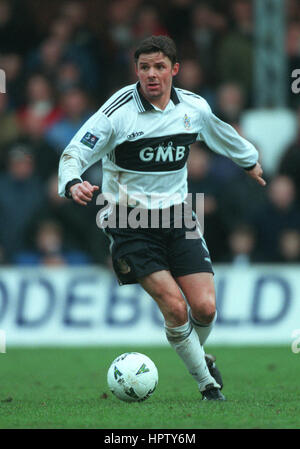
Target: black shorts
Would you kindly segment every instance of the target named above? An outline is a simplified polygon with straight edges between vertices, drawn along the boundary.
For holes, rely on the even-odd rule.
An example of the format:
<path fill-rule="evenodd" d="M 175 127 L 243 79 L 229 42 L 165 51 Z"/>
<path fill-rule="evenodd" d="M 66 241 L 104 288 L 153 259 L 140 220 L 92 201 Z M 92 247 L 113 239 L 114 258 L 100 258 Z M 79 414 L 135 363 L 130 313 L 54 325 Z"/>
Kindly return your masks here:
<path fill-rule="evenodd" d="M 111 243 L 110 247 L 114 269 L 120 285 L 131 284 L 138 283 L 138 279 L 160 270 L 169 270 L 174 278 L 176 277 L 199 272 L 208 272 L 213 273 L 209 252 L 204 239 L 199 232 L 199 226 L 194 222 L 194 227 L 187 228 L 184 224 L 181 228 L 175 228 L 174 210 L 171 206 L 170 211 L 170 225 L 166 228 L 162 227 L 162 220 L 160 215 L 159 220 L 159 228 L 141 228 L 133 229 L 130 227 L 123 228 L 117 227 L 106 227 L 104 231 L 109 238 Z M 188 233 L 195 232 L 196 229 L 198 238 L 186 238 Z M 128 208 L 128 215 L 132 209 Z M 193 220 L 197 219 L 193 214 Z"/>

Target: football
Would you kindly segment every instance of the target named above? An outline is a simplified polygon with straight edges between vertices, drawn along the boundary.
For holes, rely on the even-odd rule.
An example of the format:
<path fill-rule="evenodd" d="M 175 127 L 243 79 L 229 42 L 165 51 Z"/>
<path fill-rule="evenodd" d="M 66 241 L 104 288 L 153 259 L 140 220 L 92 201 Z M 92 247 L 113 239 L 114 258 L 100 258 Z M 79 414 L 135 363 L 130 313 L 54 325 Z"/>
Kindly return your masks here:
<path fill-rule="evenodd" d="M 158 372 L 154 363 L 150 358 L 143 354 L 135 352 L 128 352 L 117 357 L 112 363 L 108 371 L 107 378 L 108 386 L 111 392 L 119 399 L 126 402 L 136 402 L 143 401 L 150 397 L 155 390 L 158 383 Z"/>

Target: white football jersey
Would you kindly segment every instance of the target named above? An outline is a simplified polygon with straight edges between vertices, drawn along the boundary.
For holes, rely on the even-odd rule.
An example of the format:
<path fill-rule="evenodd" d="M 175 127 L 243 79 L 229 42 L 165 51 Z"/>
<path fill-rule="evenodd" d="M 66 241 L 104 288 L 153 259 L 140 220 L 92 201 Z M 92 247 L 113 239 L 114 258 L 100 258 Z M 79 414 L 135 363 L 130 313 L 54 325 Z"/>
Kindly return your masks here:
<path fill-rule="evenodd" d="M 258 159 L 258 152 L 252 144 L 238 134 L 231 126 L 217 118 L 212 112 L 208 104 L 202 97 L 185 90 L 172 87 L 170 101 L 165 109 L 161 110 L 147 101 L 139 91 L 139 82 L 125 87 L 114 94 L 79 130 L 65 149 L 59 162 L 59 195 L 64 196 L 66 184 L 76 178 L 80 179 L 83 172 L 93 164 L 101 159 L 103 170 L 102 193 L 113 195 L 116 202 L 148 208 L 161 208 L 169 205 L 169 197 L 175 197 L 174 205 L 183 202 L 187 194 L 187 161 L 190 145 L 198 140 L 204 141 L 212 151 L 228 157 L 241 167 L 246 168 L 254 165 Z"/>

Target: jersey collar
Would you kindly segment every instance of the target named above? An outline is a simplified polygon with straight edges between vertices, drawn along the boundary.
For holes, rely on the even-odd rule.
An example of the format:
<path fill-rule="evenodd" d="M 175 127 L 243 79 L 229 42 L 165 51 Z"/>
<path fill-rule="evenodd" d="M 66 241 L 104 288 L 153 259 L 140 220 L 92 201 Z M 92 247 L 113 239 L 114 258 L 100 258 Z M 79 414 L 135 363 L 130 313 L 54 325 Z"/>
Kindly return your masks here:
<path fill-rule="evenodd" d="M 137 82 L 134 89 L 133 95 L 136 105 L 137 108 L 139 112 L 144 112 L 152 110 L 156 110 L 155 109 L 151 103 L 143 96 L 139 90 L 140 84 L 140 82 Z M 175 105 L 176 105 L 181 102 L 180 101 L 176 91 L 173 85 L 171 89 L 171 93 L 170 97 L 174 104 Z"/>

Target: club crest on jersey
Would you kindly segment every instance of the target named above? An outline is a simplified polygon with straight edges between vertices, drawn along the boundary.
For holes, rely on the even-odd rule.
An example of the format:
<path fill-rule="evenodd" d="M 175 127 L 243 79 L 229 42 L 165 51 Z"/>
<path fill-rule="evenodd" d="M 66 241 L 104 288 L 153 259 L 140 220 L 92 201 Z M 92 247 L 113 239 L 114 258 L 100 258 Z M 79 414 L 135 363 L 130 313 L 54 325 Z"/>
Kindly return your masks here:
<path fill-rule="evenodd" d="M 185 129 L 190 129 L 191 125 L 191 120 L 186 113 L 184 116 L 184 125 Z"/>

